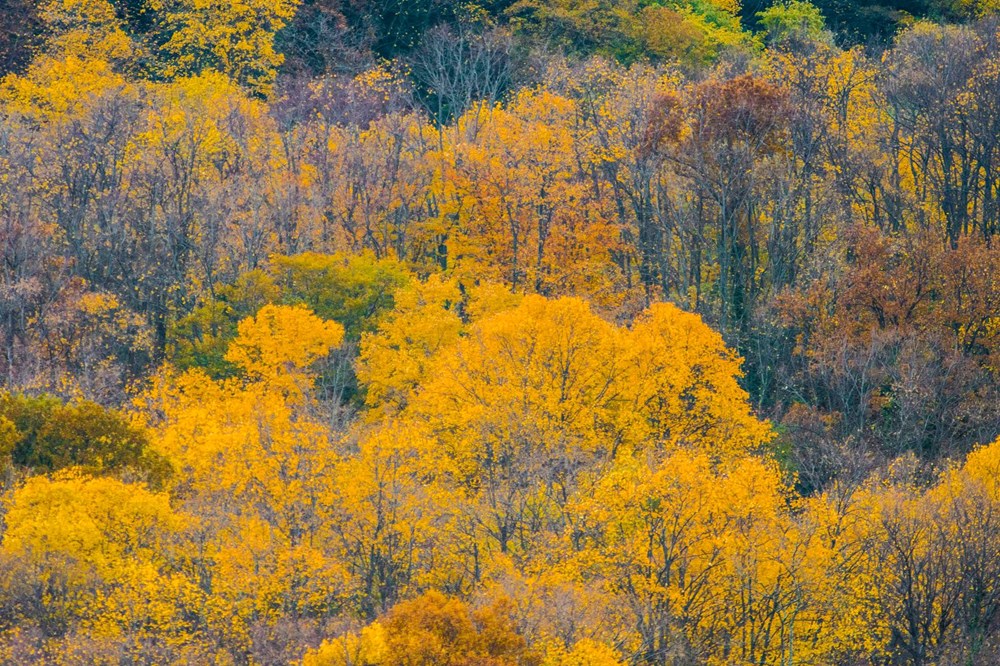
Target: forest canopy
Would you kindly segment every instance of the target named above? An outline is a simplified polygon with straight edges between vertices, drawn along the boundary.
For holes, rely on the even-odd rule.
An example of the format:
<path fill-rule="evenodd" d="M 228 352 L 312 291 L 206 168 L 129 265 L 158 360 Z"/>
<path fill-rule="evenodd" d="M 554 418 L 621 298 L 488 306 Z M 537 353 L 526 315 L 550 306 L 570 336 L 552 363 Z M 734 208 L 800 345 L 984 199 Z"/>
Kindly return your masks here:
<path fill-rule="evenodd" d="M 1000 662 L 1000 5 L 960 0 L 905 2 L 678 0 L 7 0 L 0 11 L 0 662 L 16 664 L 302 664 L 306 666 L 611 666 L 962 665 Z"/>

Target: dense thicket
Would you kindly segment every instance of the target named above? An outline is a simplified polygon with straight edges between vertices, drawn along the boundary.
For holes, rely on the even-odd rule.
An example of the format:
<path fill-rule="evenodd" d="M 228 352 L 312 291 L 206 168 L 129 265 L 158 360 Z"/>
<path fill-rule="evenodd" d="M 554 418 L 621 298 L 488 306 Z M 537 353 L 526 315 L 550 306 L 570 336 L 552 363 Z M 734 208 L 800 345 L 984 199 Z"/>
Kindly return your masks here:
<path fill-rule="evenodd" d="M 0 459 L 4 490 L 0 577 L 0 655 L 12 663 L 439 664 L 991 664 L 999 658 L 1000 488 L 1000 307 L 1000 26 L 989 3 L 919 3 L 851 12 L 849 4 L 536 0 L 478 3 L 329 0 L 49 0 L 0 6 L 0 188 Z"/>

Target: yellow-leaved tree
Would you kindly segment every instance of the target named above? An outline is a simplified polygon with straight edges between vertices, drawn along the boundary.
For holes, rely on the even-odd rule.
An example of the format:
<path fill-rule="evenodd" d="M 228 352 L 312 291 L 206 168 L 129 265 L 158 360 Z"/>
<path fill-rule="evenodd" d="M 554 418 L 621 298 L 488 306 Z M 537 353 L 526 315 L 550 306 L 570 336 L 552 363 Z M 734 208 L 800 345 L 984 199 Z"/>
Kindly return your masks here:
<path fill-rule="evenodd" d="M 133 55 L 134 47 L 129 37 L 124 31 L 113 4 L 107 0 L 48 0 L 41 4 L 42 17 L 52 36 L 48 45 L 49 53 L 57 57 L 75 57 L 110 61 L 121 60 Z"/>
<path fill-rule="evenodd" d="M 375 332 L 363 336 L 358 368 L 358 378 L 366 386 L 366 403 L 383 411 L 397 411 L 406 404 L 413 390 L 424 378 L 429 358 L 443 347 L 450 345 L 458 339 L 463 323 L 457 311 L 462 302 L 462 295 L 458 285 L 435 274 L 425 281 L 397 291 L 395 298 L 395 306 Z"/>
<path fill-rule="evenodd" d="M 344 329 L 339 323 L 320 320 L 308 308 L 266 305 L 259 310 L 255 317 L 246 319 L 238 324 L 238 338 L 230 344 L 225 359 L 239 366 L 250 380 L 272 384 L 279 383 L 301 371 L 339 345 L 343 339 Z"/>
<path fill-rule="evenodd" d="M 274 34 L 292 20 L 300 0 L 221 0 L 151 0 L 151 5 L 162 14 L 167 41 L 161 46 L 163 74 L 169 77 L 186 76 L 212 69 L 257 93 L 266 94 L 275 78 L 277 68 L 285 59 L 274 47 Z"/>
<path fill-rule="evenodd" d="M 181 543 L 192 518 L 173 510 L 168 495 L 151 492 L 144 485 L 128 484 L 112 478 L 93 478 L 74 470 L 63 471 L 52 478 L 32 477 L 7 499 L 2 553 L 27 561 L 25 575 L 35 575 L 44 596 L 43 603 L 50 604 L 49 619 L 74 626 L 78 623 L 94 638 L 122 640 L 130 644 L 191 641 L 197 629 L 185 609 L 204 602 L 203 591 L 185 575 L 185 557 Z"/>
<path fill-rule="evenodd" d="M 464 522 L 466 568 L 474 581 L 509 558 L 528 558 L 574 520 L 566 511 L 573 497 L 591 492 L 602 468 L 621 457 L 652 451 L 693 450 L 714 463 L 739 459 L 771 439 L 770 427 L 752 416 L 745 391 L 738 386 L 739 359 L 727 350 L 720 337 L 695 317 L 666 304 L 652 307 L 631 329 L 619 328 L 595 315 L 582 299 L 527 296 L 517 305 L 471 324 L 466 335 L 432 355 L 399 420 L 421 430 L 437 444 L 438 469 L 469 498 Z"/>
<path fill-rule="evenodd" d="M 303 307 L 267 305 L 239 325 L 239 335 L 231 344 L 226 358 L 241 368 L 243 376 L 216 382 L 201 370 L 191 370 L 179 375 L 168 370 L 140 402 L 154 419 L 154 445 L 179 471 L 172 491 L 186 506 L 206 508 L 191 546 L 199 554 L 194 565 L 199 577 L 212 581 L 213 604 L 206 621 L 235 646 L 247 644 L 249 626 L 267 623 L 291 609 L 298 614 L 315 614 L 338 604 L 347 593 L 347 576 L 342 559 L 334 555 L 328 529 L 339 498 L 333 493 L 337 455 L 335 434 L 312 416 L 310 366 L 342 341 L 343 329 L 339 324 L 322 320 Z"/>
<path fill-rule="evenodd" d="M 442 156 L 441 204 L 438 223 L 447 235 L 450 269 L 466 280 L 482 279 L 506 283 L 514 292 L 585 296 L 601 304 L 616 305 L 629 296 L 624 276 L 612 256 L 621 250 L 621 230 L 615 226 L 605 200 L 595 196 L 586 179 L 581 177 L 574 122 L 579 112 L 573 100 L 547 91 L 525 91 L 516 96 L 507 107 L 476 106 L 456 122 L 454 143 Z"/>

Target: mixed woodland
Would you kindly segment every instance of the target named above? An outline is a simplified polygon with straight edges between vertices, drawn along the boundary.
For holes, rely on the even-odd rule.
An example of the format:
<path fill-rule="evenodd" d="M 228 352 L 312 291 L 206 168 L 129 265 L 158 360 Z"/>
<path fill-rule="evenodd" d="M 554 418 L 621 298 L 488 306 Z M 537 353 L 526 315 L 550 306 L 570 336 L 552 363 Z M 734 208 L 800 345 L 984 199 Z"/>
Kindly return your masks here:
<path fill-rule="evenodd" d="M 1000 664 L 1000 3 L 995 0 L 918 0 L 867 5 L 847 0 L 482 0 L 6 0 L 0 4 L 0 663 L 364 666 L 956 666 Z"/>

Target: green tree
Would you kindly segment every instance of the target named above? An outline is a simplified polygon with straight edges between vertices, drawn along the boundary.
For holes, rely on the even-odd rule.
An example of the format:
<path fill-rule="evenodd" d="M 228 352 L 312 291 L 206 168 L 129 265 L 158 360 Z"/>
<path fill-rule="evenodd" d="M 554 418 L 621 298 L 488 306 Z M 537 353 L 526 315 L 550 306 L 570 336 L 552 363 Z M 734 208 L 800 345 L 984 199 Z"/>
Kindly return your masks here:
<path fill-rule="evenodd" d="M 138 472 L 155 484 L 161 483 L 169 473 L 169 464 L 149 448 L 148 436 L 145 431 L 131 424 L 124 415 L 89 401 L 66 403 L 51 395 L 30 396 L 3 392 L 0 396 L 0 445 L 15 466 L 31 473 L 45 473 L 75 466 L 93 474 L 119 473 L 126 471 Z"/>

